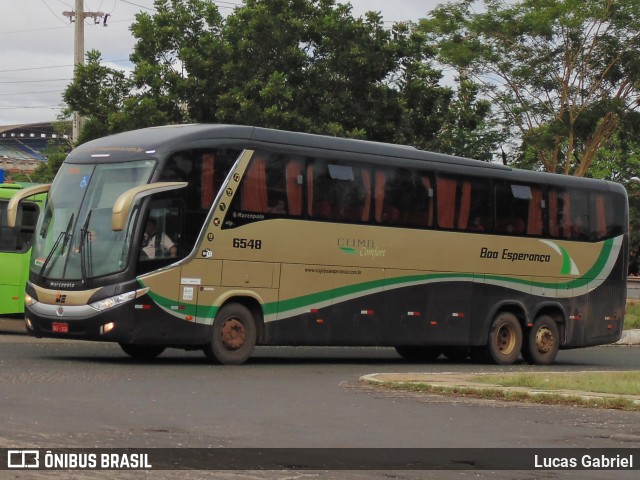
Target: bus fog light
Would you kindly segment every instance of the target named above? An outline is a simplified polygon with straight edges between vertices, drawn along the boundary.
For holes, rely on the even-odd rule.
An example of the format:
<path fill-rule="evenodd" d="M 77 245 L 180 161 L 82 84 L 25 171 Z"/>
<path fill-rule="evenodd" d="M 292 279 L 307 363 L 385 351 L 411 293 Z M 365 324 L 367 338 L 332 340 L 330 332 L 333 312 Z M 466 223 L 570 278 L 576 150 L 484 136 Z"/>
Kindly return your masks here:
<path fill-rule="evenodd" d="M 25 323 L 26 327 L 30 330 L 34 330 L 33 325 L 31 321 L 28 317 L 25 316 Z"/>
<path fill-rule="evenodd" d="M 103 335 L 110 332 L 115 327 L 115 323 L 114 322 L 110 322 L 106 324 L 101 326 L 100 329 L 100 334 Z"/>

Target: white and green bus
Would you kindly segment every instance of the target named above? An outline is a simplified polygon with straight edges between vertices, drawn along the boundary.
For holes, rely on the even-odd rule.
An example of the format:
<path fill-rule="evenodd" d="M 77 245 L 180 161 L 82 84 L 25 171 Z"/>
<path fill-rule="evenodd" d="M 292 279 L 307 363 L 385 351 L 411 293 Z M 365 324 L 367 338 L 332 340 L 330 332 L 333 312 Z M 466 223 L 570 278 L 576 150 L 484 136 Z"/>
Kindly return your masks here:
<path fill-rule="evenodd" d="M 427 360 L 443 353 L 452 358 L 471 352 L 486 361 L 509 365 L 520 357 L 537 364 L 551 364 L 559 350 L 610 343 L 621 337 L 625 309 L 628 239 L 628 204 L 625 188 L 612 182 L 517 170 L 500 165 L 422 151 L 408 147 L 242 126 L 186 125 L 153 128 L 119 134 L 83 144 L 68 156 L 51 186 L 47 203 L 38 220 L 26 299 L 26 328 L 33 336 L 118 342 L 126 353 L 136 357 L 154 357 L 168 347 L 202 350 L 211 361 L 227 364 L 245 363 L 256 345 L 393 346 L 405 359 Z"/>

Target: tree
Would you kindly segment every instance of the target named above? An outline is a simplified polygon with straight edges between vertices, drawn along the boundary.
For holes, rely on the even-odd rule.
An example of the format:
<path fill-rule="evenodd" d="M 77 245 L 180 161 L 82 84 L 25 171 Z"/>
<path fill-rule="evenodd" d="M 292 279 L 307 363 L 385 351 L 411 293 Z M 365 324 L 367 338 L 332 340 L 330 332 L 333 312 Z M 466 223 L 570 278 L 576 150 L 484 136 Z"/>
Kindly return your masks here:
<path fill-rule="evenodd" d="M 483 86 L 482 92 L 499 108 L 506 122 L 512 126 L 521 143 L 522 161 L 531 161 L 534 152 L 538 168 L 553 172 L 584 176 L 605 146 L 613 139 L 625 117 L 639 108 L 640 56 L 640 3 L 608 0 L 529 0 L 507 4 L 500 0 L 482 0 L 482 8 L 475 9 L 472 0 L 462 0 L 436 8 L 421 26 L 429 41 L 437 43 L 441 62 L 456 68 Z"/>
<path fill-rule="evenodd" d="M 455 101 L 456 115 L 461 119 L 467 107 L 475 121 L 466 123 L 482 129 L 490 112 L 487 104 L 476 100 L 475 93 L 456 96 L 452 88 L 439 84 L 443 74 L 431 66 L 435 51 L 425 43 L 423 33 L 412 24 L 404 23 L 387 30 L 379 13 L 369 12 L 362 18 L 353 18 L 350 4 L 340 5 L 331 0 L 247 0 L 224 19 L 215 3 L 203 0 L 156 0 L 154 15 L 144 12 L 137 15 L 132 31 L 137 41 L 131 58 L 135 69 L 129 78 L 117 77 L 113 71 L 99 65 L 99 57 L 92 53 L 85 67 L 79 67 L 78 77 L 66 92 L 65 99 L 70 106 L 89 117 L 83 139 L 143 126 L 193 122 L 243 124 L 414 145 L 420 148 L 437 149 L 459 154 L 476 153 L 482 158 L 490 157 L 491 143 L 467 131 L 465 141 L 444 143 L 439 135 L 446 121 L 448 130 L 453 135 L 451 105 Z"/>

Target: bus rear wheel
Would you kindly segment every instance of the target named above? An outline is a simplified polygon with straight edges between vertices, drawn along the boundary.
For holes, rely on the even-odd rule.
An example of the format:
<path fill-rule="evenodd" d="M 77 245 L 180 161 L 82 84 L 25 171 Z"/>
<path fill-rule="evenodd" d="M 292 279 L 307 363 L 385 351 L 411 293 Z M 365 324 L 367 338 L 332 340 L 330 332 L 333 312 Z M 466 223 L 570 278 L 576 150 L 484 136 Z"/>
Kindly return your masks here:
<path fill-rule="evenodd" d="M 522 356 L 527 363 L 543 365 L 550 365 L 555 359 L 559 349 L 559 331 L 555 321 L 547 315 L 543 315 L 536 320 L 529 331 L 527 338 L 522 347 Z"/>
<path fill-rule="evenodd" d="M 502 312 L 497 315 L 493 321 L 489 335 L 489 340 L 487 346 L 485 347 L 487 356 L 495 363 L 501 365 L 508 365 L 514 363 L 517 359 L 522 347 L 522 329 L 516 316 L 508 312 Z"/>
<path fill-rule="evenodd" d="M 257 333 L 255 322 L 253 316 L 248 308 L 238 303 L 231 303 L 222 307 L 216 315 L 213 325 L 212 339 L 203 349 L 206 357 L 214 363 L 229 365 L 238 365 L 246 362 L 250 356 L 256 343 Z"/>
<path fill-rule="evenodd" d="M 396 346 L 395 348 L 398 354 L 406 360 L 413 362 L 427 362 L 432 361 L 438 358 L 442 352 L 441 348 L 430 346 Z"/>
<path fill-rule="evenodd" d="M 133 358 L 140 359 L 150 359 L 154 358 L 158 356 L 165 350 L 165 346 L 147 345 L 142 345 L 128 344 L 120 343 L 119 345 L 125 353 Z"/>

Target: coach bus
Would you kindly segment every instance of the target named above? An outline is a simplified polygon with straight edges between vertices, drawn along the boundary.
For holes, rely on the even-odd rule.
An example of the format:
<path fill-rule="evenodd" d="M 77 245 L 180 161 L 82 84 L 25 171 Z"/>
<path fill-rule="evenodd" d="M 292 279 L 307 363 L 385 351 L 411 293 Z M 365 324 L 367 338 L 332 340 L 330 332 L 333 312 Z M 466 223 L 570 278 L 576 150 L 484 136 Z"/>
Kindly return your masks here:
<path fill-rule="evenodd" d="M 16 183 L 0 183 L 0 315 L 7 315 L 22 314 L 24 309 L 24 294 L 29 268 L 32 238 L 39 211 L 44 202 L 44 195 L 37 195 L 21 204 L 18 211 L 15 226 L 9 229 L 7 222 L 7 208 L 9 201 L 16 193 L 25 189 L 30 184 Z"/>
<path fill-rule="evenodd" d="M 550 364 L 559 350 L 614 342 L 621 337 L 625 308 L 628 240 L 628 203 L 625 188 L 613 182 L 517 170 L 501 165 L 422 151 L 410 147 L 242 126 L 214 125 L 186 125 L 151 128 L 119 134 L 83 144 L 68 156 L 50 188 L 48 201 L 37 223 L 26 300 L 26 328 L 33 336 L 118 342 L 129 356 L 152 358 L 168 347 L 199 349 L 214 363 L 241 364 L 248 359 L 255 345 L 393 346 L 406 359 L 421 360 L 470 352 L 485 361 L 509 365 L 521 356 L 530 363 Z"/>

